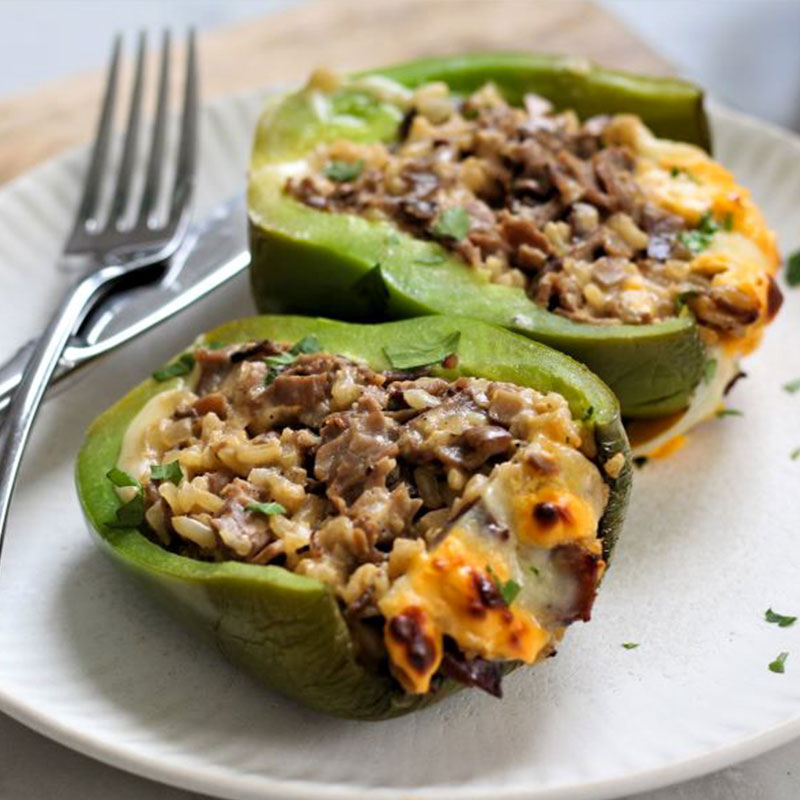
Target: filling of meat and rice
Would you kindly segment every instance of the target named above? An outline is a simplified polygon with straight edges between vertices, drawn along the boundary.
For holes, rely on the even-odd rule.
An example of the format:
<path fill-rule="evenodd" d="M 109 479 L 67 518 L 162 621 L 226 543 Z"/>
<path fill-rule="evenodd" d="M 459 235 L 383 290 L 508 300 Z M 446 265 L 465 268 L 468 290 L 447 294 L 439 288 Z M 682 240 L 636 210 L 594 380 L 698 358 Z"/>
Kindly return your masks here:
<path fill-rule="evenodd" d="M 568 623 L 588 619 L 603 564 L 598 525 L 608 498 L 608 487 L 595 462 L 594 441 L 560 395 L 471 377 L 447 380 L 424 371 L 379 373 L 352 359 L 319 351 L 313 336 L 290 347 L 269 341 L 194 351 L 194 368 L 178 388 L 156 394 L 128 427 L 117 467 L 141 485 L 147 534 L 167 550 L 195 559 L 279 565 L 330 586 L 352 635 L 357 658 L 370 669 L 389 670 L 409 693 L 434 691 L 445 675 L 498 695 L 504 662 L 534 662 L 551 653 Z M 611 477 L 622 467 L 622 455 L 604 465 Z"/>
<path fill-rule="evenodd" d="M 746 191 L 734 183 L 732 176 L 697 147 L 656 139 L 636 116 L 596 116 L 581 123 L 573 112 L 554 113 L 547 102 L 536 95 L 525 96 L 524 108 L 510 107 L 490 83 L 464 100 L 452 96 L 444 83 L 433 83 L 406 94 L 404 119 L 395 144 L 358 144 L 344 140 L 321 146 L 309 157 L 309 172 L 288 178 L 286 192 L 315 209 L 391 220 L 412 235 L 437 241 L 492 282 L 522 288 L 536 304 L 579 322 L 646 324 L 678 315 L 686 305 L 694 312 L 711 344 L 719 337 L 741 339 L 753 324 L 766 321 L 776 311 L 780 296 L 771 274 L 778 264 L 774 240 Z"/>

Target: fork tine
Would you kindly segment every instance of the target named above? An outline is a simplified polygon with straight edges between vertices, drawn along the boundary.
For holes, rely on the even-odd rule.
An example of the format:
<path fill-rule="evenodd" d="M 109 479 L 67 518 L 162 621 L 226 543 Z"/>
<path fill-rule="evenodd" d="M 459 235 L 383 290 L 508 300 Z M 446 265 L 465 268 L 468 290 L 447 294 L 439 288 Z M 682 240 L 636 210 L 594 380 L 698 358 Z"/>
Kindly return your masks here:
<path fill-rule="evenodd" d="M 188 39 L 187 61 L 180 137 L 178 150 L 176 171 L 167 228 L 172 230 L 178 227 L 185 219 L 188 212 L 195 179 L 195 171 L 197 150 L 198 114 L 198 85 L 196 59 L 195 30 L 190 28 Z"/>
<path fill-rule="evenodd" d="M 142 195 L 138 218 L 136 226 L 148 226 L 150 218 L 157 207 L 162 178 L 166 126 L 170 60 L 171 40 L 169 30 L 164 30 L 162 45 L 161 66 L 156 113 L 153 129 L 144 189 Z"/>
<path fill-rule="evenodd" d="M 90 163 L 86 175 L 82 197 L 79 205 L 74 227 L 76 233 L 85 229 L 90 221 L 95 221 L 102 185 L 102 179 L 111 136 L 122 40 L 118 33 L 114 40 L 101 113 L 93 146 Z"/>
<path fill-rule="evenodd" d="M 135 75 L 127 123 L 127 127 L 116 187 L 108 220 L 107 227 L 119 226 L 128 204 L 130 194 L 138 143 L 141 111 L 141 107 L 144 67 L 146 56 L 146 32 L 141 31 L 139 37 Z"/>

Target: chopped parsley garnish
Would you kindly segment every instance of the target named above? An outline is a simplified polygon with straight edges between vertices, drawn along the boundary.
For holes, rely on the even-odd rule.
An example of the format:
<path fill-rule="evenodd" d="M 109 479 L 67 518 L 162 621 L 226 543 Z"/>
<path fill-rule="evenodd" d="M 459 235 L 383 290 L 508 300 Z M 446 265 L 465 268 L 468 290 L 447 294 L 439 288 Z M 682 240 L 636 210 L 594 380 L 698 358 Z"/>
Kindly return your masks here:
<path fill-rule="evenodd" d="M 127 473 L 115 467 L 107 473 L 106 477 L 117 487 L 126 487 L 131 486 L 141 490 L 139 482 Z"/>
<path fill-rule="evenodd" d="M 459 206 L 455 206 L 445 209 L 436 219 L 432 227 L 432 231 L 435 235 L 457 241 L 464 239 L 470 231 L 471 224 L 469 216 L 464 208 Z"/>
<path fill-rule="evenodd" d="M 264 359 L 266 363 L 271 366 L 285 366 L 293 363 L 296 359 L 296 355 L 287 350 L 275 355 L 268 356 Z"/>
<path fill-rule="evenodd" d="M 586 410 L 582 416 L 582 421 L 587 422 L 593 418 L 594 414 L 594 407 L 590 405 Z"/>
<path fill-rule="evenodd" d="M 458 330 L 446 335 L 440 340 L 429 345 L 416 347 L 411 345 L 401 347 L 385 346 L 383 351 L 391 366 L 396 369 L 411 369 L 430 365 L 443 361 L 447 356 L 456 353 L 461 334 Z"/>
<path fill-rule="evenodd" d="M 173 362 L 163 368 L 152 373 L 152 378 L 159 382 L 163 382 L 173 378 L 188 374 L 193 370 L 195 363 L 195 357 L 190 353 L 185 353 Z"/>
<path fill-rule="evenodd" d="M 171 483 L 175 485 L 179 485 L 183 478 L 183 473 L 180 464 L 176 459 L 166 464 L 151 464 L 150 473 L 151 480 L 157 480 Z"/>
<path fill-rule="evenodd" d="M 779 654 L 774 661 L 770 662 L 768 666 L 769 670 L 775 673 L 782 674 L 785 672 L 784 665 L 790 653 L 784 651 Z"/>
<path fill-rule="evenodd" d="M 320 351 L 321 347 L 319 340 L 315 335 L 310 334 L 304 336 L 290 348 L 289 353 L 295 355 L 316 353 Z"/>
<path fill-rule="evenodd" d="M 790 627 L 796 622 L 797 618 L 796 616 L 788 616 L 779 614 L 775 612 L 770 608 L 765 613 L 765 620 L 769 623 L 777 624 L 780 628 Z"/>
<path fill-rule="evenodd" d="M 108 523 L 109 527 L 116 528 L 136 528 L 144 522 L 145 502 L 142 493 L 137 493 L 132 499 L 117 509 L 115 520 Z"/>
<path fill-rule="evenodd" d="M 699 292 L 696 290 L 687 290 L 677 295 L 676 300 L 676 306 L 679 310 L 683 310 L 684 308 L 688 307 L 688 301 L 693 298 L 699 295 Z"/>
<path fill-rule="evenodd" d="M 703 379 L 705 383 L 710 383 L 713 379 L 716 374 L 717 368 L 717 359 L 708 359 L 704 366 Z"/>
<path fill-rule="evenodd" d="M 728 232 L 732 231 L 734 223 L 734 218 L 732 213 L 728 212 L 724 216 L 722 220 L 722 229 Z"/>
<path fill-rule="evenodd" d="M 639 647 L 639 643 L 633 642 L 624 642 L 626 643 L 622 643 L 622 647 L 627 650 L 631 650 L 636 648 Z"/>
<path fill-rule="evenodd" d="M 681 232 L 678 236 L 679 241 L 683 244 L 695 255 L 701 252 L 709 247 L 715 233 L 719 230 L 719 225 L 713 220 L 710 210 L 702 216 L 697 226 L 694 230 Z"/>
<path fill-rule="evenodd" d="M 268 370 L 264 380 L 264 385 L 267 386 L 271 384 L 280 373 L 283 368 L 294 363 L 298 356 L 302 354 L 309 354 L 317 352 L 322 348 L 318 339 L 315 335 L 311 334 L 303 337 L 290 348 L 278 354 L 269 356 L 264 359 L 268 367 Z"/>
<path fill-rule="evenodd" d="M 145 504 L 141 484 L 127 473 L 115 467 L 107 473 L 107 477 L 116 487 L 132 487 L 136 489 L 136 493 L 132 498 L 117 509 L 115 519 L 107 524 L 111 527 L 120 528 L 138 527 L 144 520 Z"/>
<path fill-rule="evenodd" d="M 730 416 L 743 416 L 743 412 L 741 410 L 729 408 L 724 408 L 717 411 L 715 415 L 719 418 Z"/>
<path fill-rule="evenodd" d="M 263 384 L 265 387 L 271 385 L 279 375 L 282 369 L 272 366 L 268 366 L 267 373 L 264 378 Z"/>
<path fill-rule="evenodd" d="M 108 524 L 112 527 L 123 528 L 138 527 L 144 521 L 145 503 L 142 493 L 137 493 L 131 500 L 116 510 L 116 520 Z"/>
<path fill-rule="evenodd" d="M 800 250 L 793 252 L 788 258 L 785 273 L 786 281 L 789 286 L 794 287 L 800 284 Z"/>
<path fill-rule="evenodd" d="M 337 182 L 348 182 L 356 180 L 361 174 L 363 170 L 364 164 L 362 160 L 351 162 L 338 160 L 334 160 L 327 165 L 324 170 L 324 174 L 331 180 Z"/>
<path fill-rule="evenodd" d="M 791 460 L 796 460 L 799 456 L 800 458 L 800 447 L 796 447 L 791 453 L 790 456 Z"/>
<path fill-rule="evenodd" d="M 783 389 L 788 393 L 793 394 L 800 391 L 800 378 L 790 381 L 783 385 Z"/>
<path fill-rule="evenodd" d="M 286 514 L 286 509 L 282 504 L 275 502 L 254 502 L 247 505 L 247 510 L 267 516 Z"/>
<path fill-rule="evenodd" d="M 644 456 L 638 456 L 633 458 L 633 462 L 634 466 L 640 469 L 643 468 L 648 461 L 648 457 Z"/>
<path fill-rule="evenodd" d="M 496 587 L 505 604 L 510 606 L 521 590 L 521 586 L 512 579 L 504 582 L 498 576 L 490 565 L 486 565 L 486 570 Z"/>
<path fill-rule="evenodd" d="M 539 569 L 535 566 L 533 565 L 529 565 L 528 569 L 536 578 L 540 577 L 540 573 Z"/>
<path fill-rule="evenodd" d="M 687 170 L 687 169 L 675 166 L 672 166 L 670 172 L 671 177 L 675 178 L 679 177 L 683 175 L 693 183 L 699 184 L 700 182 L 694 174 Z"/>

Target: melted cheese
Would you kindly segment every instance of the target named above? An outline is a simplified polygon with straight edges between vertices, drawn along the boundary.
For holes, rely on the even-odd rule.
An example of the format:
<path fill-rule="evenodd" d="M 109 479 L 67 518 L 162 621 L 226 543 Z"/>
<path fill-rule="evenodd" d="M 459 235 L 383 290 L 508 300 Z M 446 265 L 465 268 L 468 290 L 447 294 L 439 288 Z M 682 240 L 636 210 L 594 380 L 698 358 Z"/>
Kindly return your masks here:
<path fill-rule="evenodd" d="M 628 427 L 635 454 L 666 455 L 679 449 L 683 434 L 700 421 L 713 415 L 726 387 L 738 370 L 738 358 L 750 352 L 758 345 L 765 325 L 774 309 L 770 309 L 771 278 L 781 265 L 775 235 L 768 227 L 763 216 L 752 200 L 749 191 L 738 184 L 733 175 L 701 149 L 693 145 L 656 138 L 638 118 L 621 114 L 612 120 L 605 133 L 608 143 L 626 145 L 636 154 L 636 181 L 651 202 L 683 218 L 694 228 L 708 212 L 719 222 L 726 221 L 729 230 L 721 229 L 714 233 L 707 248 L 695 256 L 690 267 L 692 272 L 707 275 L 715 288 L 729 287 L 744 293 L 757 301 L 760 316 L 740 336 L 718 334 L 718 343 L 709 353 L 718 363 L 716 379 L 698 385 L 687 411 L 664 420 L 636 421 Z"/>
<path fill-rule="evenodd" d="M 149 470 L 151 463 L 159 459 L 161 453 L 148 439 L 148 433 L 154 424 L 171 417 L 178 406 L 186 400 L 196 399 L 192 393 L 183 387 L 155 394 L 139 411 L 128 426 L 123 437 L 122 443 L 116 466 L 139 481 Z"/>
<path fill-rule="evenodd" d="M 495 660 L 516 660 L 531 664 L 549 652 L 564 630 L 557 620 L 559 610 L 572 605 L 580 590 L 575 575 L 558 568 L 551 558 L 553 547 L 575 543 L 598 560 L 598 577 L 602 570 L 597 527 L 606 499 L 603 481 L 595 467 L 578 451 L 552 442 L 559 469 L 548 475 L 518 459 L 496 466 L 480 500 L 457 518 L 439 544 L 417 554 L 404 575 L 397 579 L 378 605 L 387 620 L 384 637 L 395 674 L 408 692 L 425 693 L 442 660 L 444 635 L 451 636 L 465 654 Z M 544 527 L 533 512 L 543 503 L 556 503 L 561 511 L 552 525 Z M 496 589 L 512 580 L 520 589 L 509 605 L 501 601 Z M 414 628 L 417 647 L 397 636 L 398 625 Z M 532 446 L 542 449 L 542 441 Z"/>
<path fill-rule="evenodd" d="M 761 327 L 768 319 L 769 276 L 775 274 L 780 264 L 775 235 L 768 227 L 762 214 L 753 201 L 748 190 L 738 184 L 732 174 L 700 148 L 693 145 L 656 138 L 638 118 L 622 114 L 611 121 L 605 135 L 608 142 L 629 146 L 636 155 L 636 180 L 649 200 L 656 205 L 684 218 L 690 226 L 696 227 L 709 211 L 715 219 L 729 221 L 730 230 L 719 230 L 713 235 L 709 247 L 695 257 L 691 263 L 692 271 L 711 276 L 712 287 L 734 287 L 757 299 L 761 310 L 759 318 L 745 337 L 724 339 L 729 351 L 741 354 L 751 351 L 758 343 Z"/>
<path fill-rule="evenodd" d="M 510 570 L 505 560 L 476 539 L 468 529 L 455 527 L 433 552 L 420 552 L 408 572 L 396 582 L 379 605 L 387 621 L 385 641 L 397 675 L 408 692 L 421 693 L 428 692 L 431 678 L 440 665 L 442 654 L 442 635 L 447 634 L 457 641 L 463 650 L 490 659 L 510 659 L 533 663 L 551 637 L 537 622 L 531 613 L 515 603 L 487 608 L 481 601 L 479 583 L 493 587 L 495 578 L 505 582 L 510 579 Z M 413 663 L 408 647 L 392 634 L 392 620 L 404 615 L 422 620 L 422 634 L 429 640 L 430 656 L 422 665 Z"/>
<path fill-rule="evenodd" d="M 726 388 L 735 377 L 739 370 L 737 354 L 729 352 L 729 348 L 723 345 L 708 349 L 709 359 L 716 361 L 717 367 L 711 380 L 702 380 L 693 393 L 689 407 L 683 412 L 666 417 L 650 420 L 633 420 L 627 424 L 627 430 L 634 456 L 664 457 L 675 452 L 682 447 L 685 442 L 684 434 L 696 425 L 714 416 Z M 677 440 L 680 444 L 669 444 L 673 440 Z"/>

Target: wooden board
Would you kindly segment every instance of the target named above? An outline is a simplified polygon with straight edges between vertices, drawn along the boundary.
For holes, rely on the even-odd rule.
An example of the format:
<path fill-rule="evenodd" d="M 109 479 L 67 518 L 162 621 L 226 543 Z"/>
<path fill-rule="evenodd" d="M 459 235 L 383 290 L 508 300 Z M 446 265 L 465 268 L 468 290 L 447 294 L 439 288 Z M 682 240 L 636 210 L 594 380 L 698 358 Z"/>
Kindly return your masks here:
<path fill-rule="evenodd" d="M 390 63 L 421 56 L 477 50 L 531 50 L 566 53 L 589 58 L 608 66 L 660 74 L 668 73 L 670 68 L 608 13 L 584 0 L 319 0 L 287 11 L 201 34 L 199 41 L 203 97 L 302 80 L 313 66 L 324 65 L 343 68 L 359 68 Z M 91 138 L 102 91 L 103 70 L 67 77 L 30 93 L 0 101 L 0 183 L 5 182 L 43 160 Z"/>

